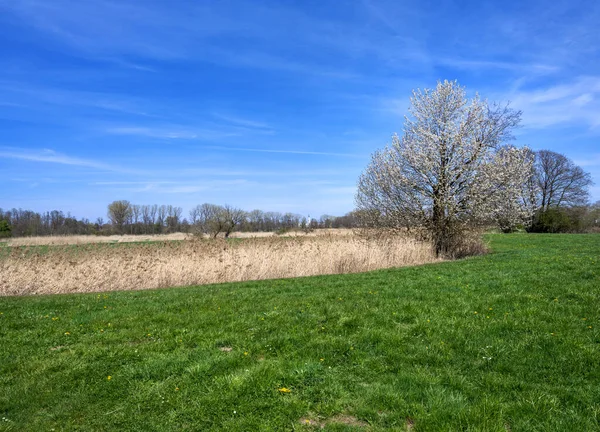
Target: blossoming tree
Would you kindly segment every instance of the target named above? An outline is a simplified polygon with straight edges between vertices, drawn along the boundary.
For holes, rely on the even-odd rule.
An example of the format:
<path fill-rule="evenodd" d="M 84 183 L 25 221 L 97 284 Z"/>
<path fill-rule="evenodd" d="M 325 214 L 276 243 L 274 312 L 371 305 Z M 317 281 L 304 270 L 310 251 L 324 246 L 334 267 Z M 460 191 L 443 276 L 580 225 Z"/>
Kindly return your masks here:
<path fill-rule="evenodd" d="M 518 223 L 526 223 L 531 220 L 532 212 L 527 185 L 531 183 L 533 158 L 531 151 L 503 145 L 512 137 L 511 132 L 520 122 L 520 112 L 482 100 L 477 94 L 469 101 L 465 89 L 456 82 L 438 82 L 436 89 L 414 90 L 402 138 L 394 134 L 391 145 L 373 154 L 370 163 L 359 178 L 356 203 L 366 226 L 398 228 L 423 228 L 429 233 L 438 255 L 450 253 L 465 229 L 476 224 L 493 221 L 512 226 Z"/>

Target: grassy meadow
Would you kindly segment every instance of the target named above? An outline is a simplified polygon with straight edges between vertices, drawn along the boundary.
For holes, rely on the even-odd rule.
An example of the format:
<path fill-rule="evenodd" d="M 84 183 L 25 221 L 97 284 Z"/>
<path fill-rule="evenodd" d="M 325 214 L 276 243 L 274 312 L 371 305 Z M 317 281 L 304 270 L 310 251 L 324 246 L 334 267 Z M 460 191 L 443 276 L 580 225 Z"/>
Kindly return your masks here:
<path fill-rule="evenodd" d="M 457 431 L 600 431 L 600 235 L 489 235 L 490 254 L 469 259 L 363 273 L 247 282 L 156 290 L 13 297 L 0 297 L 0 431 L 138 430 L 143 431 L 184 430 L 276 431 L 281 430 Z"/>

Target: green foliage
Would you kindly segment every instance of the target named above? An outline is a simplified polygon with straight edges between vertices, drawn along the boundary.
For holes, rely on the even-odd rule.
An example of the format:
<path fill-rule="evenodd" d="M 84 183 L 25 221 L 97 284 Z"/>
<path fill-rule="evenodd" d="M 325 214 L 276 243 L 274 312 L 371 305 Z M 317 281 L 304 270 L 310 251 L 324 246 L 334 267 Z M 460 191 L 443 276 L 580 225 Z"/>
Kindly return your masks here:
<path fill-rule="evenodd" d="M 12 236 L 12 230 L 10 224 L 5 220 L 0 220 L 0 238 L 7 238 Z"/>
<path fill-rule="evenodd" d="M 406 430 L 409 423 L 415 431 L 463 430 L 476 431 L 590 431 L 599 429 L 600 373 L 600 262 L 600 237 L 596 235 L 513 235 L 490 235 L 491 254 L 454 262 L 367 273 L 132 292 L 0 298 L 0 404 L 1 430 L 316 430 L 300 418 L 325 424 L 325 430 Z M 342 413 L 369 424 L 369 429 L 334 423 Z"/>
<path fill-rule="evenodd" d="M 538 212 L 531 227 L 530 232 L 545 233 L 558 233 L 581 232 L 585 231 L 588 227 L 585 221 L 586 216 L 586 208 L 550 208 L 546 210 Z"/>

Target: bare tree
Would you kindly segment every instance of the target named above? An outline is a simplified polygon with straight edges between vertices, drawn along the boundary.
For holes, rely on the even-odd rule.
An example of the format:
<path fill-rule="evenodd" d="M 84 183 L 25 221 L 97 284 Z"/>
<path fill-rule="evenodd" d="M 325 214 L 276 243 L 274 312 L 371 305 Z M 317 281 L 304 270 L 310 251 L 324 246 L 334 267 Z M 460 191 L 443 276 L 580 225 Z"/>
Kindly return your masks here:
<path fill-rule="evenodd" d="M 453 248 L 466 228 L 492 218 L 490 210 L 501 201 L 494 195 L 495 188 L 502 179 L 503 164 L 494 164 L 495 155 L 502 143 L 511 138 L 511 132 L 520 122 L 520 112 L 482 100 L 477 95 L 471 100 L 467 99 L 465 89 L 454 82 L 444 81 L 437 84 L 436 89 L 414 90 L 402 138 L 394 134 L 391 145 L 375 153 L 369 165 L 359 179 L 356 201 L 359 212 L 366 224 L 373 226 L 424 228 L 429 233 L 438 255 L 453 253 Z M 504 185 L 507 190 L 506 195 L 516 200 L 518 193 L 511 185 Z M 511 184 L 524 184 L 527 179 L 517 179 Z M 509 160 L 524 161 L 524 157 L 516 157 Z"/>
<path fill-rule="evenodd" d="M 116 227 L 118 233 L 122 233 L 124 225 L 129 222 L 132 214 L 132 207 L 129 201 L 123 200 L 115 201 L 108 205 L 108 210 L 107 215 L 113 226 Z"/>
<path fill-rule="evenodd" d="M 265 213 L 261 210 L 256 209 L 251 211 L 247 214 L 248 223 L 250 231 L 258 231 L 265 230 Z"/>
<path fill-rule="evenodd" d="M 191 225 L 196 226 L 200 219 L 201 207 L 202 206 L 198 205 L 194 207 L 189 211 L 190 221 Z"/>
<path fill-rule="evenodd" d="M 213 204 L 205 203 L 196 207 L 194 213 L 198 215 L 196 224 L 204 233 L 208 234 L 215 239 L 220 233 L 224 233 L 226 238 L 241 224 L 246 220 L 246 212 L 242 210 L 229 205 L 221 206 Z"/>
<path fill-rule="evenodd" d="M 228 238 L 231 233 L 245 220 L 246 216 L 246 212 L 238 208 L 233 207 L 229 205 L 225 205 L 222 209 L 222 217 L 224 220 L 224 229 L 225 237 Z"/>
<path fill-rule="evenodd" d="M 184 210 L 180 207 L 176 207 L 168 204 L 166 212 L 167 216 L 166 219 L 166 224 L 169 232 L 174 232 L 178 231 L 181 221 L 181 216 Z"/>
<path fill-rule="evenodd" d="M 150 232 L 150 228 L 153 223 L 151 213 L 151 206 L 147 205 L 142 205 L 141 208 L 141 217 L 142 223 L 144 227 L 144 233 L 147 234 Z"/>
<path fill-rule="evenodd" d="M 167 212 L 167 206 L 165 205 L 159 205 L 161 206 L 157 206 L 157 216 L 156 220 L 155 225 L 157 229 L 158 233 L 162 233 L 164 227 L 166 222 Z"/>
<path fill-rule="evenodd" d="M 223 208 L 220 206 L 213 204 L 205 203 L 199 206 L 199 218 L 198 222 L 203 232 L 208 234 L 215 238 L 224 230 L 224 219 L 222 218 Z"/>
<path fill-rule="evenodd" d="M 158 210 L 158 206 L 159 205 L 155 204 L 150 207 L 150 218 L 152 226 L 152 232 L 154 231 L 154 227 L 158 222 L 157 218 Z"/>
<path fill-rule="evenodd" d="M 138 224 L 140 220 L 141 210 L 141 206 L 139 205 L 132 205 L 132 221 L 134 226 L 132 228 L 132 233 L 134 233 L 134 228 L 136 234 L 139 233 L 138 226 Z"/>
<path fill-rule="evenodd" d="M 542 150 L 537 152 L 536 165 L 536 177 L 539 189 L 539 207 L 540 211 L 544 212 L 551 208 L 570 207 L 585 205 L 589 198 L 589 187 L 593 184 L 590 174 L 585 172 L 564 155 L 548 150 Z"/>

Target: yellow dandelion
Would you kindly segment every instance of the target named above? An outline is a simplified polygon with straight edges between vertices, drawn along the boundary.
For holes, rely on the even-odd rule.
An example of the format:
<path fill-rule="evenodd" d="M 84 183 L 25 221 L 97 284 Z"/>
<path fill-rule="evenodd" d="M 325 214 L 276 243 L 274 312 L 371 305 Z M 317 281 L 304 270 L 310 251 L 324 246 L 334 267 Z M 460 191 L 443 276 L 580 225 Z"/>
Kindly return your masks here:
<path fill-rule="evenodd" d="M 176 386 L 175 391 L 179 391 L 179 388 L 177 387 Z"/>
<path fill-rule="evenodd" d="M 478 314 L 477 310 L 476 312 L 475 310 L 474 314 Z"/>
<path fill-rule="evenodd" d="M 592 329 L 592 326 L 588 326 L 589 329 Z"/>
<path fill-rule="evenodd" d="M 65 335 L 70 335 L 70 332 L 65 332 Z"/>
<path fill-rule="evenodd" d="M 280 388 L 277 390 L 281 393 L 291 393 L 291 390 L 287 388 L 283 387 L 281 388 Z"/>
<path fill-rule="evenodd" d="M 113 377 L 109 375 L 108 377 L 107 375 L 107 379 L 109 382 L 112 378 Z"/>
<path fill-rule="evenodd" d="M 324 360 L 324 358 L 320 358 L 320 362 L 323 362 Z"/>
<path fill-rule="evenodd" d="M 248 352 L 244 352 L 244 356 L 247 356 L 248 354 Z"/>
<path fill-rule="evenodd" d="M 492 311 L 494 309 L 490 307 L 489 310 Z"/>

